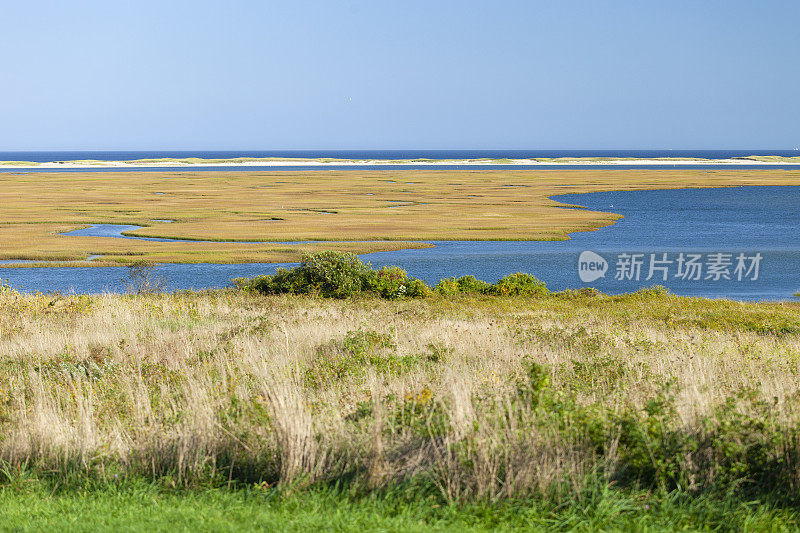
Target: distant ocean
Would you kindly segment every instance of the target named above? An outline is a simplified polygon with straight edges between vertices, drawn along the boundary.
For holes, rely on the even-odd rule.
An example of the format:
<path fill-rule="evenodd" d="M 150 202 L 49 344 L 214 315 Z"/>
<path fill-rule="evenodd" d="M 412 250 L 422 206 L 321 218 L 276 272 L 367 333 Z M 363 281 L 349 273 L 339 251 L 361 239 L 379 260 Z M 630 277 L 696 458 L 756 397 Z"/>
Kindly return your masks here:
<path fill-rule="evenodd" d="M 661 157 L 723 159 L 756 155 L 765 155 L 792 157 L 800 155 L 799 150 L 764 150 L 754 149 L 752 150 L 277 150 L 255 151 L 250 150 L 234 151 L 206 151 L 202 150 L 190 151 L 0 151 L 0 161 L 18 161 L 49 162 L 88 159 L 103 160 L 109 161 L 160 158 L 184 158 L 193 157 L 207 159 L 228 159 L 238 157 L 264 158 L 269 157 L 363 159 L 467 159 L 490 158 L 494 159 L 507 158 L 512 159 L 578 157 L 656 158 Z"/>

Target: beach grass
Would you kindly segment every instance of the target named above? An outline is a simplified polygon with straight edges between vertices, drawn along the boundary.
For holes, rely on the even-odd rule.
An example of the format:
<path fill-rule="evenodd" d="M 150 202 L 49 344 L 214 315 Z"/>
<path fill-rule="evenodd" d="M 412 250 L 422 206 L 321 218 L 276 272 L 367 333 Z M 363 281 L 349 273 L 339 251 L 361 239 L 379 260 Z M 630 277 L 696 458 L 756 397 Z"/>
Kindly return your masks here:
<path fill-rule="evenodd" d="M 80 261 L 91 255 L 102 255 L 104 261 L 126 263 L 133 256 L 167 262 L 273 262 L 296 261 L 304 251 L 317 251 L 325 247 L 362 253 L 426 246 L 418 241 L 445 240 L 564 240 L 569 232 L 593 230 L 613 223 L 621 215 L 570 208 L 548 197 L 559 194 L 617 190 L 631 190 L 750 185 L 800 185 L 800 171 L 728 169 L 708 170 L 487 170 L 457 170 L 266 172 L 133 172 L 0 174 L 0 258 L 41 260 Z M 100 223 L 143 225 L 129 235 L 181 239 L 185 242 L 154 242 L 99 237 L 65 236 L 60 233 Z M 238 241 L 263 241 L 253 245 Z M 174 222 L 155 222 L 165 218 Z"/>
<path fill-rule="evenodd" d="M 758 162 L 777 163 L 783 163 L 800 164 L 800 156 L 760 156 L 755 155 L 751 156 L 736 157 L 732 159 L 740 159 L 754 161 Z"/>
<path fill-rule="evenodd" d="M 601 529 L 789 529 L 798 527 L 800 468 L 798 384 L 800 380 L 800 303 L 750 303 L 677 297 L 656 288 L 613 297 L 581 290 L 527 297 L 433 294 L 418 300 L 326 299 L 310 296 L 263 296 L 235 289 L 171 294 L 27 295 L 4 288 L 0 293 L 0 510 L 6 524 L 32 529 L 73 523 L 77 529 L 112 528 L 126 518 L 162 530 L 174 524 L 255 524 L 348 529 L 383 527 L 390 530 L 438 528 Z"/>
<path fill-rule="evenodd" d="M 0 165 L 7 166 L 17 167 L 18 166 L 30 166 L 32 167 L 41 165 L 40 163 L 28 161 L 21 161 L 5 160 L 0 161 Z"/>

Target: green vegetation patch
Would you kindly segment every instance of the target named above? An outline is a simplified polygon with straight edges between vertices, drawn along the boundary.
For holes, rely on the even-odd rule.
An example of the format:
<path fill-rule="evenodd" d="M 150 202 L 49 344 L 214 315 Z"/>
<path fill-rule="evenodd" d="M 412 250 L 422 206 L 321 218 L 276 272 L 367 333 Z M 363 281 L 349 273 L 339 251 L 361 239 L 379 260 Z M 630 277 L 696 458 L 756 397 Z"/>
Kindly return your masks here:
<path fill-rule="evenodd" d="M 267 294 L 317 294 L 323 297 L 346 298 L 365 293 L 376 294 L 385 299 L 416 298 L 425 296 L 430 290 L 421 280 L 409 278 L 403 269 L 393 266 L 374 270 L 354 254 L 346 252 L 329 251 L 316 254 L 304 254 L 299 267 L 288 269 L 279 269 L 275 275 L 267 275 L 249 279 L 243 278 L 234 280 L 239 288 Z"/>

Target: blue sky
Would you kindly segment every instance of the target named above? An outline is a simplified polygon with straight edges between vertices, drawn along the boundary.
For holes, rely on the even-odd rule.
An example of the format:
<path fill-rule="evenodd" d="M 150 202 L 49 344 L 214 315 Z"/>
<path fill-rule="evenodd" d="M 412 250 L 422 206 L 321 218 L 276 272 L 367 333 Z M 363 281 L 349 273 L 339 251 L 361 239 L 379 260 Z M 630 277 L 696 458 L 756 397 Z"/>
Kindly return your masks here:
<path fill-rule="evenodd" d="M 800 145 L 800 1 L 756 1 L 447 1 L 157 1 L 152 0 L 88 2 L 4 2 L 0 44 L 0 150 L 136 149 L 458 149 L 791 148 Z"/>

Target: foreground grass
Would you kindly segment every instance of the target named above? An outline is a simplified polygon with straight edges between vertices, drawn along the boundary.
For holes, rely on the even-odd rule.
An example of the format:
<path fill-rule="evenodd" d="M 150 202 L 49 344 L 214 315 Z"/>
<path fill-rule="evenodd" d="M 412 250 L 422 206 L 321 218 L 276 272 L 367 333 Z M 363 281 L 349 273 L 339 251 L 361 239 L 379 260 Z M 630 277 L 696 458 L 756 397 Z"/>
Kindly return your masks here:
<path fill-rule="evenodd" d="M 570 209 L 548 197 L 559 194 L 619 190 L 633 190 L 752 185 L 799 185 L 799 171 L 731 169 L 698 170 L 606 169 L 576 170 L 487 170 L 478 168 L 463 170 L 236 172 L 200 172 L 196 171 L 0 174 L 0 254 L 7 259 L 76 261 L 100 254 L 104 261 L 121 264 L 144 258 L 155 262 L 219 263 L 296 261 L 304 251 L 335 249 L 361 253 L 425 246 L 411 241 L 450 240 L 563 240 L 569 232 L 601 228 L 619 219 L 619 214 Z M 180 239 L 184 242 L 161 242 L 95 237 L 65 236 L 60 233 L 99 223 L 143 225 L 131 235 Z"/>
<path fill-rule="evenodd" d="M 232 290 L 164 295 L 28 296 L 4 289 L 0 294 L 0 513 L 7 527 L 111 529 L 132 518 L 146 529 L 253 527 L 413 530 L 418 529 L 666 529 L 775 530 L 797 528 L 800 481 L 800 306 L 794 303 L 755 304 L 674 297 L 654 289 L 617 297 L 571 292 L 533 297 L 459 296 L 390 301 L 374 299 L 334 300 L 293 296 L 261 296 Z"/>
<path fill-rule="evenodd" d="M 0 516 L 5 530 L 24 531 L 60 530 L 81 531 L 237 531 L 245 530 L 316 531 L 594 531 L 603 530 L 652 531 L 705 530 L 728 531 L 789 531 L 800 527 L 800 517 L 797 512 L 766 503 L 746 502 L 709 497 L 688 498 L 679 494 L 628 493 L 614 490 L 583 494 L 582 498 L 557 504 L 530 499 L 491 504 L 485 503 L 456 505 L 399 491 L 375 496 L 355 496 L 335 490 L 317 490 L 287 494 L 275 489 L 203 489 L 183 491 L 168 491 L 141 482 L 120 486 L 75 490 L 59 490 L 42 486 L 0 489 Z"/>

